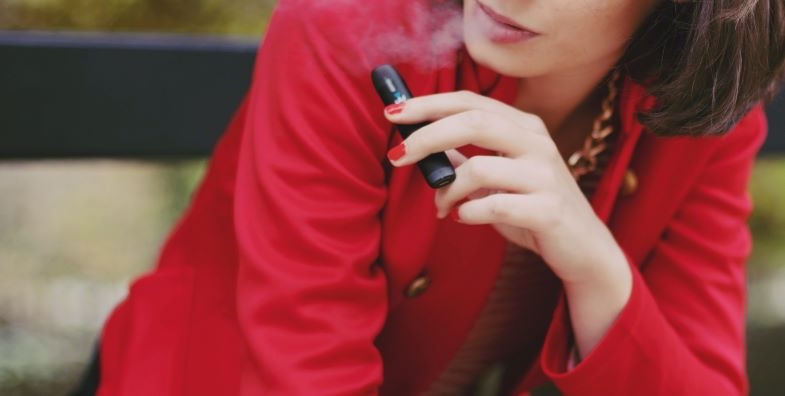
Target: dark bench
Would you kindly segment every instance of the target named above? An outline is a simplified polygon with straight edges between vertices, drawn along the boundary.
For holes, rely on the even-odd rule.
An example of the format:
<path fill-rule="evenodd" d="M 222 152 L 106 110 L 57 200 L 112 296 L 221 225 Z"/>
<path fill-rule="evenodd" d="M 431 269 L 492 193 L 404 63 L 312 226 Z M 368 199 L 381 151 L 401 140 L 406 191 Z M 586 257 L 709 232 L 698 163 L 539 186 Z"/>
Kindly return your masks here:
<path fill-rule="evenodd" d="M 18 32 L 0 31 L 0 131 L 4 139 L 0 147 L 0 159 L 24 158 L 28 159 L 82 157 L 140 158 L 207 155 L 224 128 L 248 85 L 258 40 L 167 35 Z M 770 133 L 763 152 L 785 152 L 785 94 L 769 107 Z"/>
<path fill-rule="evenodd" d="M 0 132 L 4 139 L 0 147 L 0 158 L 22 158 L 26 159 L 84 157 L 140 158 L 207 155 L 247 89 L 258 41 L 195 36 L 151 35 L 62 34 L 34 32 L 0 32 Z"/>

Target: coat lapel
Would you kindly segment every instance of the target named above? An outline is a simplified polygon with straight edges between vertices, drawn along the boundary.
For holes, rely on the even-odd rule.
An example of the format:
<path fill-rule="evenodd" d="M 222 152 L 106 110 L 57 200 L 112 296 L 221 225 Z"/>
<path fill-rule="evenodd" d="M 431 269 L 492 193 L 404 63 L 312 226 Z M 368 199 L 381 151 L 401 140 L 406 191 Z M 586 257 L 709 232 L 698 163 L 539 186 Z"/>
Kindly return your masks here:
<path fill-rule="evenodd" d="M 631 159 L 644 128 L 637 120 L 636 113 L 642 110 L 650 109 L 654 102 L 654 97 L 645 94 L 645 87 L 633 81 L 629 76 L 625 76 L 620 95 L 620 101 L 619 105 L 621 129 L 608 165 L 591 199 L 591 204 L 600 220 L 607 224 L 620 189 L 624 174 L 628 167 Z"/>

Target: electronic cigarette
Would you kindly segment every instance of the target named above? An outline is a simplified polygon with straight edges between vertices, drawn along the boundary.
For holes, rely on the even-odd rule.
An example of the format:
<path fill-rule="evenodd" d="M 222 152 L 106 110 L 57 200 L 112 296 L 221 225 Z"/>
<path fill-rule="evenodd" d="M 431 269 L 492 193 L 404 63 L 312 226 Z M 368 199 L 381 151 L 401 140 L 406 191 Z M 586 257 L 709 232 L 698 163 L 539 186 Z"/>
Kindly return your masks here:
<path fill-rule="evenodd" d="M 413 97 L 404 80 L 392 65 L 386 64 L 373 69 L 371 75 L 372 81 L 377 92 L 386 106 L 403 102 Z M 454 181 L 456 177 L 455 171 L 445 152 L 431 154 L 416 163 L 417 164 L 430 187 L 435 189 L 446 185 Z M 429 124 L 431 122 L 424 122 L 415 124 L 395 124 L 396 128 L 404 139 L 420 128 Z"/>

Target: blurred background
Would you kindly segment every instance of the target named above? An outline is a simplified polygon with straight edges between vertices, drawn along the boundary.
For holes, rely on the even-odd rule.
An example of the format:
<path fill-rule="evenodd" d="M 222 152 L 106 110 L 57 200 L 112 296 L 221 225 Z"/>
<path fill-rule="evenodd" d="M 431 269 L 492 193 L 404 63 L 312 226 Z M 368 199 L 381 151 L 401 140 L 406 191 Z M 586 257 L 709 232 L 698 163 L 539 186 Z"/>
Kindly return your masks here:
<path fill-rule="evenodd" d="M 151 268 L 167 233 L 185 207 L 205 168 L 204 157 L 168 157 L 155 159 L 75 159 L 40 160 L 18 159 L 0 161 L 0 395 L 62 395 L 77 379 L 90 355 L 98 331 L 109 311 L 125 294 L 130 280 Z M 223 36 L 255 46 L 263 32 L 274 0 L 0 0 L 0 31 L 30 31 L 149 32 Z M 751 189 L 756 208 L 750 222 L 755 237 L 753 254 L 749 262 L 749 368 L 754 394 L 785 394 L 785 378 L 780 375 L 785 354 L 785 151 L 760 156 L 755 168 Z M 770 130 L 770 134 L 783 134 L 783 130 Z"/>

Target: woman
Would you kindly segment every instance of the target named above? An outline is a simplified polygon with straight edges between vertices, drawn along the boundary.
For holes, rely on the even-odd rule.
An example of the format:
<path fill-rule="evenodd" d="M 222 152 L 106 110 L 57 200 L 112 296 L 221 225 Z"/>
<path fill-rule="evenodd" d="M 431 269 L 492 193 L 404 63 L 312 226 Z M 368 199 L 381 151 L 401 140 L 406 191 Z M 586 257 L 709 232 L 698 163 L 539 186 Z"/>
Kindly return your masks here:
<path fill-rule="evenodd" d="M 257 58 L 252 87 L 213 154 L 206 177 L 163 249 L 156 270 L 133 283 L 128 298 L 115 309 L 102 332 L 100 395 L 362 395 L 464 394 L 496 382 L 499 394 L 524 394 L 549 381 L 567 395 L 689 394 L 724 395 L 747 393 L 744 336 L 745 296 L 744 265 L 752 244 L 746 220 L 753 206 L 746 189 L 753 161 L 767 133 L 762 99 L 769 99 L 782 75 L 785 52 L 785 8 L 781 0 L 676 2 L 662 0 L 536 1 L 465 0 L 461 2 L 340 1 L 326 2 L 283 0 L 276 9 Z M 384 109 L 368 77 L 371 66 L 391 59 L 418 98 Z M 414 164 L 429 154 L 446 151 L 458 175 L 452 184 L 432 190 Z M 427 33 L 449 26 L 450 6 L 462 14 L 459 27 L 465 43 L 445 58 L 421 51 L 435 49 Z M 434 122 L 403 140 L 392 123 Z M 425 3 L 434 14 L 411 14 Z"/>

